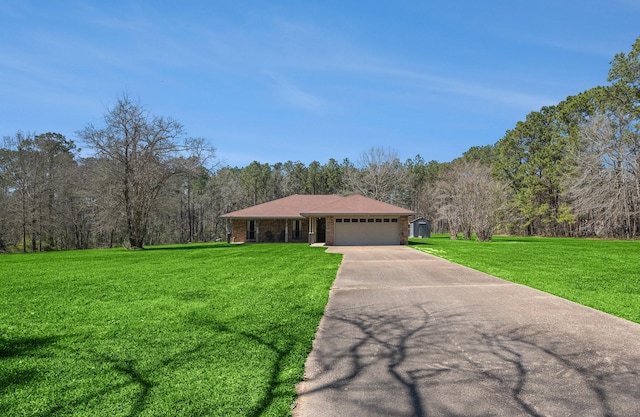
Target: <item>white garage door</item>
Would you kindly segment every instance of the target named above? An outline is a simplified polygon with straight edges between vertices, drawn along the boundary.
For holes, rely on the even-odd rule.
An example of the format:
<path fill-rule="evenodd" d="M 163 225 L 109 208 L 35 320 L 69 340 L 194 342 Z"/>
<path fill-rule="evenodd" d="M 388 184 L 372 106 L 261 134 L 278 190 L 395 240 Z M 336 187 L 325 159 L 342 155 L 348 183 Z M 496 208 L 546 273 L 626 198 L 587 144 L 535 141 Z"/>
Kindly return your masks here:
<path fill-rule="evenodd" d="M 397 218 L 337 218 L 335 225 L 335 245 L 399 245 L 399 224 Z"/>

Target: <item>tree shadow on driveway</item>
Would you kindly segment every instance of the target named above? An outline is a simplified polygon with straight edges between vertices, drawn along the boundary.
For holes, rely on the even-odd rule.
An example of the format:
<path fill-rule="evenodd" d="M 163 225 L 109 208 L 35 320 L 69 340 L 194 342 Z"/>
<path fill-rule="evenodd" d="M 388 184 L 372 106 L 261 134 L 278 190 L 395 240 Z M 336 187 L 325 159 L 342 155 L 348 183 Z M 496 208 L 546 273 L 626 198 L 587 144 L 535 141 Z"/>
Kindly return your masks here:
<path fill-rule="evenodd" d="M 323 416 L 483 416 L 621 416 L 640 415 L 640 365 L 638 352 L 630 352 L 627 357 L 612 361 L 608 353 L 597 350 L 565 335 L 550 335 L 536 330 L 533 326 L 507 327 L 498 323 L 483 323 L 470 319 L 467 311 L 453 309 L 430 311 L 427 304 L 413 304 L 400 307 L 382 308 L 373 306 L 336 309 L 323 317 L 314 350 L 308 360 L 305 380 L 298 386 L 299 396 L 294 417 L 315 416 L 320 409 Z"/>

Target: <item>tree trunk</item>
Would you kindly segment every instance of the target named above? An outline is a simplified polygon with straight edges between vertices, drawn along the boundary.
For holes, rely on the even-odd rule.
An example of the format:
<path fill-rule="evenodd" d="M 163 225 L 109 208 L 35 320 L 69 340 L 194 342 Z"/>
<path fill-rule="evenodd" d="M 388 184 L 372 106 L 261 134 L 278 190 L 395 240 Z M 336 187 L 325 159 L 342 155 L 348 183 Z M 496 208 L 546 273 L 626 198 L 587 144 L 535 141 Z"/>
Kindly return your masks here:
<path fill-rule="evenodd" d="M 477 241 L 482 242 L 486 242 L 491 241 L 492 235 L 491 231 L 487 230 L 480 230 L 478 231 L 477 232 Z"/>
<path fill-rule="evenodd" d="M 130 248 L 130 249 L 134 250 L 137 249 L 144 249 L 144 237 L 138 236 L 130 236 L 129 240 Z"/>

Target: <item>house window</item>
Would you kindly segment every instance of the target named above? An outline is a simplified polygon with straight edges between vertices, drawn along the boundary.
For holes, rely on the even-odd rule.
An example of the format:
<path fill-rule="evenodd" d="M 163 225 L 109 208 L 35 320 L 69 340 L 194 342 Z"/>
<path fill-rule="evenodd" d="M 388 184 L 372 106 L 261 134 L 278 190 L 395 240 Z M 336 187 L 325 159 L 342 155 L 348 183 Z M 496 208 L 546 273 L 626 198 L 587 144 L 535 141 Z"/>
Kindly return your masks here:
<path fill-rule="evenodd" d="M 342 221 L 342 219 L 341 218 L 337 218 L 336 221 L 337 223 L 341 223 Z"/>
<path fill-rule="evenodd" d="M 386 218 L 385 219 L 384 217 L 383 222 L 387 223 L 390 222 L 390 219 Z"/>
<path fill-rule="evenodd" d="M 344 220 L 345 223 L 349 223 L 351 220 L 352 219 L 346 218 Z"/>
<path fill-rule="evenodd" d="M 256 240 L 255 231 L 255 220 L 249 220 L 247 221 L 246 232 L 246 240 L 249 241 L 254 241 Z"/>
<path fill-rule="evenodd" d="M 368 217 L 367 222 L 370 223 L 374 222 L 374 219 L 373 218 L 369 218 Z"/>
<path fill-rule="evenodd" d="M 393 218 L 392 217 L 391 222 L 397 223 L 398 221 L 398 219 L 397 218 Z"/>
<path fill-rule="evenodd" d="M 293 239 L 296 240 L 300 240 L 301 238 L 301 221 L 299 220 L 294 220 L 293 223 Z"/>
<path fill-rule="evenodd" d="M 382 219 L 380 218 L 376 218 L 375 221 L 377 223 L 381 223 L 382 221 Z"/>

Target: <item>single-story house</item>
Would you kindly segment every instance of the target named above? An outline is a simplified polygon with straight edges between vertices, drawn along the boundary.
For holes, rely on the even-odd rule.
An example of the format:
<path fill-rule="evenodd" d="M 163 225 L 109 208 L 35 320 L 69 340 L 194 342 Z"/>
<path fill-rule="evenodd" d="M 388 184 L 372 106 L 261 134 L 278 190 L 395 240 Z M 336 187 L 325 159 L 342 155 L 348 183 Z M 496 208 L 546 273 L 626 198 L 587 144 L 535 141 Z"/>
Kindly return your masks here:
<path fill-rule="evenodd" d="M 323 242 L 328 245 L 401 245 L 408 244 L 409 218 L 414 212 L 397 206 L 355 194 L 350 196 L 330 195 L 294 195 L 222 215 L 231 221 L 231 233 L 230 240 L 237 243 L 244 242 L 306 242 L 310 244 Z"/>

